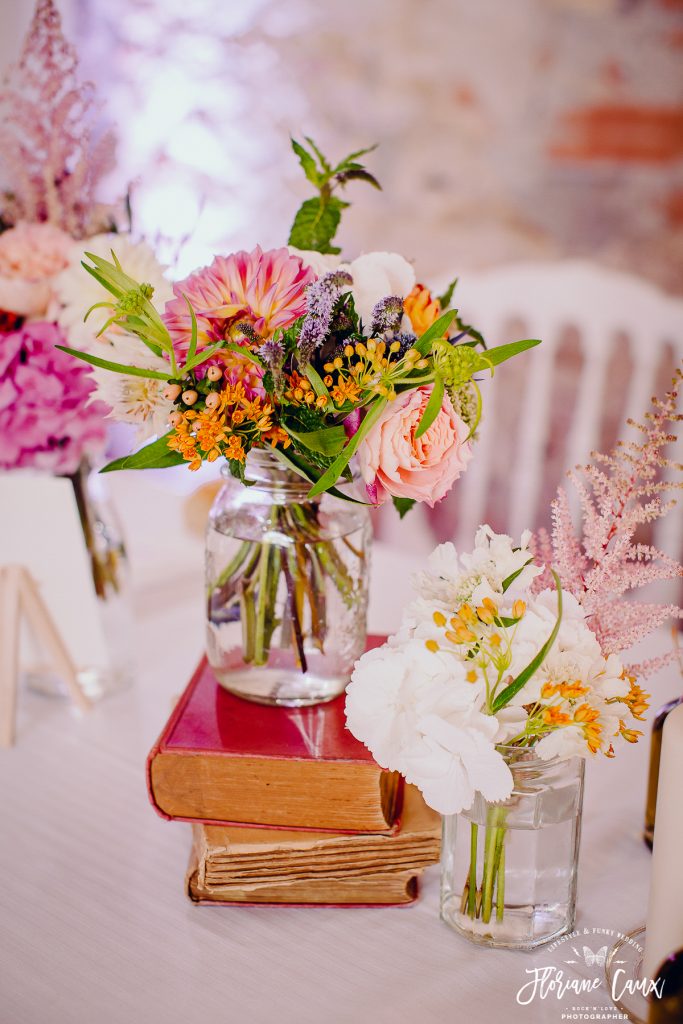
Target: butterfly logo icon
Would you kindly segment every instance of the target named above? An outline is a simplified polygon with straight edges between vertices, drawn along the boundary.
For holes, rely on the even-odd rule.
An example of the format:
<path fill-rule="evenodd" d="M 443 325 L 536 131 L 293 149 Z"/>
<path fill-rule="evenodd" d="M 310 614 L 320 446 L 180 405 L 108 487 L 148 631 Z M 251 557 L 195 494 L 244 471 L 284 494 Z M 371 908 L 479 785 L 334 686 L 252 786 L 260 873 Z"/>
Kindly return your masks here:
<path fill-rule="evenodd" d="M 600 967 L 605 965 L 607 954 L 607 947 L 606 945 L 594 952 L 587 946 L 583 946 L 583 952 L 581 953 L 574 947 L 572 947 L 573 951 L 578 959 L 565 961 L 569 964 L 574 964 L 578 962 L 583 962 L 586 966 L 591 967 L 595 966 Z"/>

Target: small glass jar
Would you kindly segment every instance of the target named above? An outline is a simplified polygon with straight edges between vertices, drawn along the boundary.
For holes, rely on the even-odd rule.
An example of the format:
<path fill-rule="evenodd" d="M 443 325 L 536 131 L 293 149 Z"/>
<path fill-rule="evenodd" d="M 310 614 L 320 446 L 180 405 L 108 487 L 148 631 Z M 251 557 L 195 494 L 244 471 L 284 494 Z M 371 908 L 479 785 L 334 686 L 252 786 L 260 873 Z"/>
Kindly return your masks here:
<path fill-rule="evenodd" d="M 131 652 L 133 624 L 130 600 L 129 567 L 122 530 L 114 507 L 109 497 L 105 479 L 85 460 L 76 472 L 68 477 L 71 482 L 91 571 L 103 636 L 106 661 L 77 666 L 77 679 L 84 693 L 93 701 L 127 688 L 133 682 L 134 666 Z M 25 671 L 26 682 L 32 690 L 47 696 L 70 698 L 66 683 L 50 668 L 34 665 Z"/>
<path fill-rule="evenodd" d="M 530 748 L 500 747 L 513 774 L 514 790 L 507 800 L 491 804 L 478 795 L 469 811 L 443 818 L 441 917 L 450 927 L 475 943 L 495 947 L 529 950 L 571 931 L 575 922 L 576 886 L 583 794 L 584 759 L 541 761 Z"/>
<path fill-rule="evenodd" d="M 245 485 L 224 472 L 225 482 L 211 509 L 207 534 L 207 656 L 220 684 L 237 695 L 256 702 L 289 706 L 304 706 L 331 700 L 345 690 L 355 662 L 365 648 L 370 534 L 369 514 L 365 506 L 326 495 L 308 500 L 309 482 L 284 465 L 268 450 L 254 450 L 248 455 Z"/>

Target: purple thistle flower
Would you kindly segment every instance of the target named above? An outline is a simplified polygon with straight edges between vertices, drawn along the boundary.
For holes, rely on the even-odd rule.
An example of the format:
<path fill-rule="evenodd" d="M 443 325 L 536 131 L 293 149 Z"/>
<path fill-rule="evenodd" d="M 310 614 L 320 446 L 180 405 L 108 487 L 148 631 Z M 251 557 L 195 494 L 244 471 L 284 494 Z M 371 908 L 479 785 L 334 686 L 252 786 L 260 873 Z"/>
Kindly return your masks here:
<path fill-rule="evenodd" d="M 377 302 L 373 308 L 370 329 L 370 335 L 374 337 L 380 335 L 389 330 L 394 331 L 399 328 L 403 314 L 403 302 L 400 297 L 391 295 L 384 298 Z"/>
<path fill-rule="evenodd" d="M 322 345 L 330 333 L 335 304 L 343 290 L 353 283 L 350 274 L 344 271 L 332 271 L 306 287 L 307 314 L 304 319 L 299 339 L 299 351 L 301 363 L 308 362 L 314 350 Z"/>

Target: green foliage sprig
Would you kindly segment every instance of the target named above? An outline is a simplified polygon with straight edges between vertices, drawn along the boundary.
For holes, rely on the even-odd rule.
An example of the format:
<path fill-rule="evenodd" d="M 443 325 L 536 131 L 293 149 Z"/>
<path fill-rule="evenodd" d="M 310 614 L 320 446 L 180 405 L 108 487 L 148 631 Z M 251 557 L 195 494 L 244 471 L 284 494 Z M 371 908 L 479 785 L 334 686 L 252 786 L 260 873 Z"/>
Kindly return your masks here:
<path fill-rule="evenodd" d="M 311 138 L 304 136 L 308 149 L 296 140 L 291 138 L 292 148 L 297 156 L 307 179 L 316 189 L 318 193 L 315 197 L 305 200 L 297 212 L 289 236 L 289 244 L 303 250 L 312 250 L 327 254 L 339 254 L 341 249 L 331 244 L 339 226 L 343 209 L 351 205 L 333 193 L 351 181 L 364 181 L 377 189 L 381 189 L 380 182 L 357 160 L 376 148 L 375 146 L 353 152 L 335 166 L 328 161 Z"/>

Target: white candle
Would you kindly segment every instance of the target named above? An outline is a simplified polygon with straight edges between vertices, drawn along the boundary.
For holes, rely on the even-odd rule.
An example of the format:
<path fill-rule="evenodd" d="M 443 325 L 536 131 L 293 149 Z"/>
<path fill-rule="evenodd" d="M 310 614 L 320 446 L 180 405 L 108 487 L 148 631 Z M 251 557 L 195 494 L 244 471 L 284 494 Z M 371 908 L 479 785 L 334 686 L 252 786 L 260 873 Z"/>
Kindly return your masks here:
<path fill-rule="evenodd" d="M 669 714 L 663 729 L 650 892 L 647 921 L 646 947 L 644 957 L 644 976 L 654 978 L 658 969 L 668 956 L 683 948 L 683 704 Z"/>

